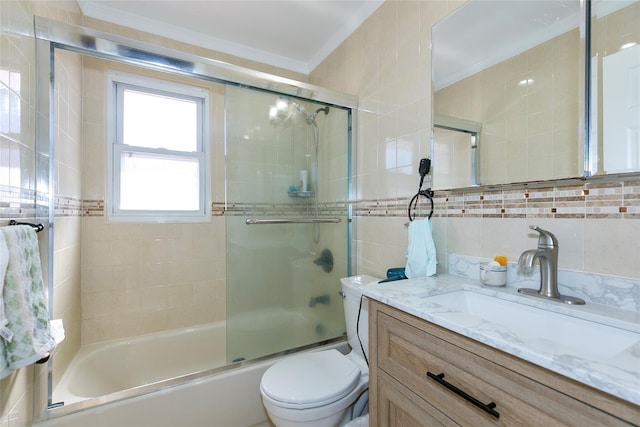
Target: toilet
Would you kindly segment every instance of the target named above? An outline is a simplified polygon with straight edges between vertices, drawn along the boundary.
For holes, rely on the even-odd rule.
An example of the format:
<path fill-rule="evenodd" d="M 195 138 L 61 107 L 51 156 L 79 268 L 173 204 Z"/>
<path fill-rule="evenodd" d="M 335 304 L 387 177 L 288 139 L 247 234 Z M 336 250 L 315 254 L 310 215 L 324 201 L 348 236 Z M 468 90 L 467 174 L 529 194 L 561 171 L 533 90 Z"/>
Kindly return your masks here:
<path fill-rule="evenodd" d="M 368 412 L 368 308 L 366 302 L 361 305 L 362 287 L 379 279 L 371 276 L 361 275 L 341 279 L 342 292 L 348 341 L 352 350 L 346 355 L 335 349 L 302 353 L 287 357 L 271 366 L 262 376 L 260 387 L 263 403 L 271 420 L 276 427 L 296 427 L 300 426 L 329 427 L 343 426 L 353 418 Z"/>

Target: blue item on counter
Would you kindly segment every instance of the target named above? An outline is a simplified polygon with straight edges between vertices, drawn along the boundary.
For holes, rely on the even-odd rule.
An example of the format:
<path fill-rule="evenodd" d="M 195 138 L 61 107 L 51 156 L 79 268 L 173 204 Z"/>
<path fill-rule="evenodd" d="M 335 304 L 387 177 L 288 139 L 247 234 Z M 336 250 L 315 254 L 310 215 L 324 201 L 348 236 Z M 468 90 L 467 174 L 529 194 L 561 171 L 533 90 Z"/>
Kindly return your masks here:
<path fill-rule="evenodd" d="M 400 280 L 407 279 L 407 276 L 405 274 L 405 268 L 399 267 L 401 268 L 392 268 L 387 270 L 387 279 L 383 279 L 377 283 L 383 283 L 395 281 Z"/>

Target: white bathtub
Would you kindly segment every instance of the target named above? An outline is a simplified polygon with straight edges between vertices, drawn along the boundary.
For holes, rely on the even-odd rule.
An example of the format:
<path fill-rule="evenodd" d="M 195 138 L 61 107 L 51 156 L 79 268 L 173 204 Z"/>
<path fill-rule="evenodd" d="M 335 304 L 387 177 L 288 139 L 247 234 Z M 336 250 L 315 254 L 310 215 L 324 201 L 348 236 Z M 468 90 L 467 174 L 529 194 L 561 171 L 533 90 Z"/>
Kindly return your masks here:
<path fill-rule="evenodd" d="M 49 419 L 50 420 L 34 423 L 34 427 L 214 427 L 272 427 L 262 403 L 259 389 L 259 385 L 262 375 L 273 362 L 270 361 L 236 369 L 199 379 L 190 381 L 151 393 L 137 396 Z M 57 411 L 52 411 L 55 417 Z"/>
<path fill-rule="evenodd" d="M 62 402 L 66 405 L 139 387 L 156 382 L 226 365 L 225 322 L 219 322 L 199 326 L 156 333 L 120 340 L 83 346 L 75 356 L 53 393 L 53 402 Z"/>
<path fill-rule="evenodd" d="M 53 418 L 42 422 L 34 423 L 34 427 L 209 427 L 272 427 L 262 402 L 259 386 L 263 373 L 282 357 L 252 362 L 243 362 L 228 370 L 195 378 L 155 392 L 128 398 L 64 415 L 64 407 L 52 411 Z M 348 344 L 343 341 L 306 351 L 315 351 L 335 348 L 344 353 L 348 352 Z"/>
<path fill-rule="evenodd" d="M 50 419 L 33 425 L 45 427 L 87 427 L 146 427 L 222 427 L 271 426 L 260 396 L 259 385 L 263 372 L 277 360 L 277 357 L 226 365 L 226 323 L 220 322 L 82 347 L 53 391 L 52 403 L 64 402 L 63 406 L 52 409 L 47 415 Z M 234 323 L 234 332 L 243 336 L 242 326 L 253 325 L 244 334 L 251 334 L 273 324 L 297 325 L 300 330 L 315 333 L 318 326 L 313 316 L 304 316 L 284 310 L 251 313 L 247 318 Z M 335 348 L 347 353 L 348 347 L 345 339 L 332 340 L 333 344 L 313 348 L 306 351 Z M 292 332 L 284 325 L 280 331 L 286 335 Z M 244 337 L 260 341 L 265 338 L 251 335 Z M 331 319 L 341 325 L 337 329 L 344 328 L 341 319 Z M 322 333 L 315 336 L 322 341 Z"/>

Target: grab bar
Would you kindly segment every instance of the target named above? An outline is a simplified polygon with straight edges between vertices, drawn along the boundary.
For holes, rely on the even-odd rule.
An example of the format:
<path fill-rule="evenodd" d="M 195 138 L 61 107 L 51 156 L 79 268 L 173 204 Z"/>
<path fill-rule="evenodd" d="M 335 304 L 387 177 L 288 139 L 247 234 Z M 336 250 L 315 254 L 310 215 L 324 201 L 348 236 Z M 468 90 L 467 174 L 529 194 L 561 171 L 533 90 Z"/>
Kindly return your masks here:
<path fill-rule="evenodd" d="M 248 218 L 245 220 L 245 224 L 250 225 L 278 224 L 310 223 L 340 223 L 342 218 L 286 218 L 266 219 L 262 219 Z"/>

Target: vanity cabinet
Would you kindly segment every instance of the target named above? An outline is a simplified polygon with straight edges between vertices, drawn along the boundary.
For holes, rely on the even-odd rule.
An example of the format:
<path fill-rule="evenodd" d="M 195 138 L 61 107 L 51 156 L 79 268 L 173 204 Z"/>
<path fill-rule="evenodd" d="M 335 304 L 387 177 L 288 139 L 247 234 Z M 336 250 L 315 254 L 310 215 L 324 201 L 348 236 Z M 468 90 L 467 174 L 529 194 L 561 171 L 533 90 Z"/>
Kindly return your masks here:
<path fill-rule="evenodd" d="M 640 407 L 589 387 L 518 358 L 376 301 L 369 299 L 370 377 L 370 426 L 426 426 L 449 425 L 476 426 L 553 426 L 558 425 L 583 426 L 624 426 L 640 424 Z"/>

